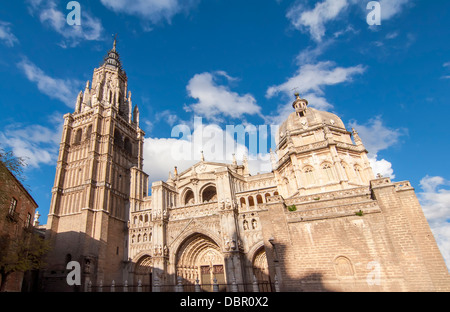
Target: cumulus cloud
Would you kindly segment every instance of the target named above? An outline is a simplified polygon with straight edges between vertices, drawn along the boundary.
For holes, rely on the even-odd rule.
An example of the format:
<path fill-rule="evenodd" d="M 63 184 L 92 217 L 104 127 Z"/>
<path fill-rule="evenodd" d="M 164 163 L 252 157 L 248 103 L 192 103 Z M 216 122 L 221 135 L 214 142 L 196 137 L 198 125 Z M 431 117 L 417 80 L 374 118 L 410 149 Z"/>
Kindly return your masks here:
<path fill-rule="evenodd" d="M 12 32 L 10 23 L 2 21 L 0 21 L 0 41 L 3 41 L 4 44 L 9 47 L 13 47 L 15 44 L 19 43 L 19 41 L 15 35 Z"/>
<path fill-rule="evenodd" d="M 202 118 L 196 117 L 192 128 L 185 124 L 180 124 L 174 127 L 172 131 L 171 138 L 146 138 L 144 144 L 144 170 L 150 174 L 150 181 L 167 180 L 169 172 L 173 172 L 174 166 L 177 166 L 179 173 L 200 161 L 202 152 L 206 161 L 222 163 L 231 163 L 233 159 L 233 153 L 240 164 L 245 154 L 249 162 L 249 166 L 252 173 L 263 172 L 267 172 L 271 170 L 270 157 L 262 151 L 260 153 L 253 144 L 254 140 L 250 143 L 248 137 L 257 130 L 250 125 L 240 125 L 230 129 L 226 128 L 224 129 L 216 124 L 203 124 Z M 254 138 L 258 143 L 259 138 L 255 136 Z M 247 135 L 247 142 L 245 139 Z"/>
<path fill-rule="evenodd" d="M 325 0 L 325 1 L 317 3 L 313 10 L 306 10 L 303 3 L 298 3 L 289 10 L 286 16 L 294 27 L 302 31 L 309 31 L 312 38 L 316 41 L 321 41 L 326 32 L 325 25 L 326 23 L 337 18 L 342 11 L 348 7 L 348 0 Z"/>
<path fill-rule="evenodd" d="M 364 144 L 369 153 L 368 157 L 373 170 L 375 174 L 379 173 L 383 175 L 394 179 L 395 177 L 394 171 L 390 162 L 384 159 L 378 159 L 378 153 L 398 143 L 399 142 L 399 138 L 407 133 L 406 129 L 392 129 L 385 126 L 380 116 L 371 119 L 365 124 L 359 124 L 355 121 L 350 121 L 350 127 L 356 129 Z"/>
<path fill-rule="evenodd" d="M 294 92 L 298 92 L 309 101 L 309 105 L 317 109 L 329 111 L 334 107 L 325 97 L 325 87 L 352 81 L 354 76 L 361 74 L 365 72 L 365 67 L 361 65 L 350 67 L 340 67 L 331 61 L 324 61 L 311 64 L 309 63 L 303 64 L 303 62 L 314 60 L 321 52 L 324 48 L 323 46 L 313 49 L 307 49 L 301 52 L 296 58 L 299 63 L 299 67 L 295 74 L 282 84 L 269 87 L 266 92 L 266 97 L 271 98 L 279 94 L 290 100 L 286 103 L 279 106 L 277 110 L 277 115 L 273 116 L 270 121 L 279 123 L 285 120 L 292 111 L 292 102 Z"/>
<path fill-rule="evenodd" d="M 266 93 L 267 97 L 272 97 L 278 93 L 283 92 L 291 95 L 293 89 L 301 93 L 312 92 L 320 95 L 324 94 L 323 88 L 326 86 L 334 85 L 349 81 L 357 74 L 361 74 L 365 71 L 365 67 L 361 65 L 350 67 L 338 67 L 333 61 L 325 61 L 314 64 L 307 64 L 300 66 L 295 75 L 282 84 L 280 85 L 269 87 Z"/>
<path fill-rule="evenodd" d="M 77 95 L 77 91 L 82 87 L 82 82 L 74 79 L 61 79 L 50 77 L 41 69 L 29 60 L 25 58 L 17 64 L 17 67 L 24 73 L 28 80 L 36 84 L 37 88 L 44 94 L 52 98 L 59 100 L 69 107 L 74 107 Z"/>
<path fill-rule="evenodd" d="M 326 25 L 341 18 L 343 14 L 349 11 L 349 8 L 353 6 L 359 6 L 361 19 L 365 20 L 368 12 L 366 6 L 368 2 L 362 2 L 358 0 L 325 0 L 315 4 L 314 8 L 309 8 L 305 5 L 305 1 L 297 1 L 288 11 L 286 15 L 293 27 L 305 33 L 308 33 L 315 42 L 320 42 L 326 34 Z M 381 14 L 381 18 L 382 22 L 392 18 L 403 11 L 404 7 L 412 0 L 380 0 Z"/>
<path fill-rule="evenodd" d="M 228 82 L 236 80 L 236 78 L 231 77 L 222 71 L 211 72 L 207 72 L 195 75 L 189 82 L 187 86 L 188 95 L 192 98 L 198 100 L 198 102 L 185 107 L 186 110 L 213 120 L 219 120 L 223 117 L 240 118 L 245 114 L 252 115 L 261 115 L 261 107 L 257 105 L 256 100 L 251 94 L 247 94 L 241 95 L 230 90 L 229 86 L 218 84 L 220 77 L 224 78 Z"/>
<path fill-rule="evenodd" d="M 83 7 L 81 9 L 81 25 L 68 25 L 67 20 L 67 14 L 71 11 L 64 12 L 59 10 L 58 6 L 54 0 L 34 0 L 29 2 L 30 6 L 29 8 L 32 14 L 37 14 L 41 23 L 49 27 L 61 35 L 64 39 L 59 45 L 64 48 L 77 46 L 81 42 L 85 40 L 92 41 L 101 40 L 104 30 L 100 19 L 93 16 Z"/>
<path fill-rule="evenodd" d="M 448 181 L 442 177 L 438 176 L 429 176 L 427 175 L 419 182 L 423 192 L 418 192 L 417 194 L 425 215 L 442 254 L 446 262 L 448 268 L 450 268 L 450 193 L 450 189 L 442 188 L 445 186 L 450 186 L 450 181 Z"/>
<path fill-rule="evenodd" d="M 0 132 L 0 141 L 4 147 L 11 149 L 16 156 L 24 158 L 28 166 L 33 168 L 37 168 L 41 165 L 52 165 L 56 163 L 59 150 L 58 147 L 61 137 L 62 125 L 61 120 L 64 120 L 60 114 L 55 114 L 49 117 L 50 125 L 47 127 L 35 124 L 27 125 L 16 123 L 8 125 Z"/>
<path fill-rule="evenodd" d="M 101 0 L 101 4 L 117 13 L 123 13 L 138 16 L 150 21 L 155 24 L 165 20 L 170 23 L 173 17 L 178 14 L 189 9 L 197 4 L 200 0 L 188 0 L 184 1 L 180 0 L 167 0 L 163 1 L 159 0 L 136 0 L 132 1 L 124 0 Z"/>

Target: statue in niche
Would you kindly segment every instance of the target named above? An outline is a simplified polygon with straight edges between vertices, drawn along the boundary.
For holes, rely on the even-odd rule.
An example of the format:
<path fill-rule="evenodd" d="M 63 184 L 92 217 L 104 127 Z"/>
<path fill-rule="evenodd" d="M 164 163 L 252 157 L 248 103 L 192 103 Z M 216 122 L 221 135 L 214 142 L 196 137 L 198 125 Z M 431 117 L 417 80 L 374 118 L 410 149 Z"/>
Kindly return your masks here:
<path fill-rule="evenodd" d="M 252 228 L 255 229 L 257 228 L 257 223 L 256 219 L 252 219 Z"/>
<path fill-rule="evenodd" d="M 244 230 L 248 230 L 249 229 L 248 222 L 249 221 L 245 220 L 243 222 L 243 226 Z"/>

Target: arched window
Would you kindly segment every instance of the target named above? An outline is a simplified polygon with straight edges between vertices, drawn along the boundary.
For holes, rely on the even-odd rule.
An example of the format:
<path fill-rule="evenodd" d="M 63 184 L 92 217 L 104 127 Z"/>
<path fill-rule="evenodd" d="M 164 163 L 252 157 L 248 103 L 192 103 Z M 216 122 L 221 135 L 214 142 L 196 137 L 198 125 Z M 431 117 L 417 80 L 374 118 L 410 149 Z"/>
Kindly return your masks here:
<path fill-rule="evenodd" d="M 327 182 L 330 182 L 334 180 L 334 176 L 333 172 L 332 165 L 328 163 L 325 163 L 322 167 L 322 168 L 324 171 L 324 175 Z"/>
<path fill-rule="evenodd" d="M 363 183 L 365 182 L 363 176 L 362 172 L 361 167 L 360 167 L 357 165 L 355 165 L 354 168 L 356 174 L 357 180 L 359 183 Z"/>
<path fill-rule="evenodd" d="M 267 202 L 268 201 L 268 197 L 272 196 L 269 194 L 271 193 L 266 193 L 264 197 L 265 197 L 265 201 Z"/>
<path fill-rule="evenodd" d="M 132 145 L 130 140 L 127 136 L 124 141 L 124 147 L 125 151 L 126 151 L 130 154 L 132 154 Z"/>
<path fill-rule="evenodd" d="M 123 141 L 121 133 L 116 129 L 114 132 L 114 144 L 119 147 L 123 148 Z"/>
<path fill-rule="evenodd" d="M 240 200 L 240 204 L 241 208 L 247 207 L 246 206 L 246 202 L 244 197 L 241 197 Z"/>
<path fill-rule="evenodd" d="M 256 198 L 257 204 L 263 204 L 263 200 L 261 195 L 257 195 Z"/>
<path fill-rule="evenodd" d="M 316 183 L 315 182 L 314 171 L 312 167 L 306 167 L 304 170 L 305 175 L 306 179 L 306 182 L 308 185 Z"/>
<path fill-rule="evenodd" d="M 86 139 L 90 140 L 89 139 L 91 138 L 92 130 L 92 125 L 90 125 L 87 130 L 86 137 Z"/>
<path fill-rule="evenodd" d="M 352 176 L 351 173 L 350 167 L 345 163 L 341 163 L 344 170 L 346 174 L 347 180 L 350 180 Z"/>
<path fill-rule="evenodd" d="M 252 196 L 249 196 L 248 199 L 249 205 L 250 207 L 255 206 L 254 200 Z"/>
<path fill-rule="evenodd" d="M 74 143 L 77 144 L 81 142 L 82 138 L 82 129 L 78 129 L 76 132 L 75 139 Z"/>
<path fill-rule="evenodd" d="M 203 202 L 217 201 L 217 194 L 216 187 L 212 185 L 210 185 L 203 190 L 201 196 Z"/>
<path fill-rule="evenodd" d="M 194 195 L 193 191 L 189 189 L 185 194 L 184 205 L 190 205 L 194 204 L 195 198 L 194 200 Z"/>
<path fill-rule="evenodd" d="M 335 267 L 337 275 L 341 277 L 350 277 L 354 275 L 354 272 L 353 267 L 351 261 L 347 258 L 343 256 L 340 256 L 335 259 Z"/>

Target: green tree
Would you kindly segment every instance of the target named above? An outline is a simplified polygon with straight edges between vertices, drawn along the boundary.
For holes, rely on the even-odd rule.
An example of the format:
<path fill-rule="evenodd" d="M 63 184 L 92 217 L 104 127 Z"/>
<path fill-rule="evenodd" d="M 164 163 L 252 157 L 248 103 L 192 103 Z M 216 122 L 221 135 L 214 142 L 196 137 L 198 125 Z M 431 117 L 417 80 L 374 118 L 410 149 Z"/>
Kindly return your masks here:
<path fill-rule="evenodd" d="M 40 236 L 29 231 L 22 230 L 22 233 L 15 234 L 7 232 L 3 232 L 0 237 L 0 273 L 1 279 L 0 292 L 5 291 L 6 283 L 8 276 L 15 272 L 23 272 L 43 268 L 44 264 L 43 259 L 45 254 L 49 249 L 49 243 Z M 24 177 L 23 173 L 26 166 L 24 158 L 18 157 L 11 151 L 6 151 L 0 147 L 0 219 L 0 225 L 5 222 L 5 218 L 8 213 L 9 206 L 13 189 L 16 184 L 15 178 L 23 185 Z"/>
<path fill-rule="evenodd" d="M 5 292 L 6 282 L 9 275 L 15 272 L 25 272 L 31 270 L 36 270 L 45 267 L 44 256 L 49 251 L 49 242 L 35 233 L 25 233 L 20 236 L 12 236 L 5 233 L 0 239 L 0 271 L 1 279 L 0 292 Z"/>

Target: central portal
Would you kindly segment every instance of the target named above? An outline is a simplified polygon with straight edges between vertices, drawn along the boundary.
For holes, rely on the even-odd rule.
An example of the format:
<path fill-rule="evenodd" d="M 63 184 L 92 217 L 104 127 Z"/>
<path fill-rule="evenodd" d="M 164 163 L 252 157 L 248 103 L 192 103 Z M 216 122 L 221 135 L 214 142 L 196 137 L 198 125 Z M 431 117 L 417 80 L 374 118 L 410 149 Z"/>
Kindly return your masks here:
<path fill-rule="evenodd" d="M 177 277 L 182 277 L 184 285 L 195 285 L 197 280 L 198 280 L 203 291 L 213 291 L 213 286 L 215 279 L 219 285 L 219 291 L 224 291 L 226 282 L 223 256 L 218 245 L 210 238 L 202 234 L 194 234 L 185 240 L 178 251 L 176 259 L 176 267 Z"/>

